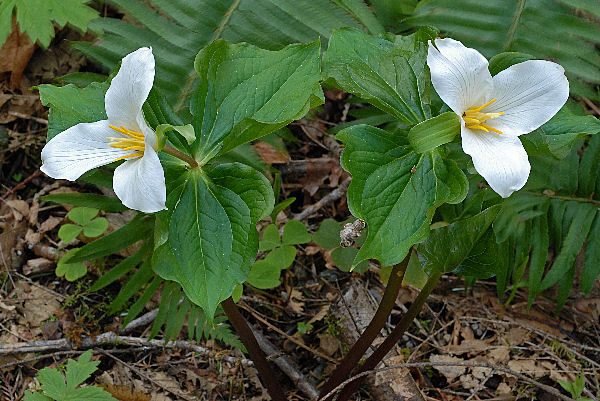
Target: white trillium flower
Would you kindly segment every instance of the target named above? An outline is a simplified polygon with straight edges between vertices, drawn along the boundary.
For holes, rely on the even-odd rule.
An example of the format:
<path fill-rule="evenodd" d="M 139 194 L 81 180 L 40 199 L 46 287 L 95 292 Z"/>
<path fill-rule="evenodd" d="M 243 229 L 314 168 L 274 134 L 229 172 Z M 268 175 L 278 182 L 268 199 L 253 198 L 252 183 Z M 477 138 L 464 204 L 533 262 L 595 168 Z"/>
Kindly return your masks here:
<path fill-rule="evenodd" d="M 58 179 L 76 180 L 84 173 L 94 168 L 120 160 L 125 161 L 115 169 L 113 183 L 115 193 L 125 206 L 148 213 L 156 212 L 166 208 L 166 189 L 163 169 L 157 154 L 158 139 L 155 133 L 147 124 L 143 116 L 142 107 L 152 87 L 155 73 L 155 63 L 151 48 L 146 47 L 137 50 L 124 57 L 119 71 L 112 81 L 105 95 L 105 108 L 108 119 L 91 123 L 80 123 L 60 133 L 50 140 L 43 149 L 41 170 L 49 176 Z"/>
<path fill-rule="evenodd" d="M 569 85 L 561 66 L 550 61 L 538 60 L 527 61 L 513 65 L 492 77 L 489 71 L 487 59 L 476 50 L 464 46 L 461 42 L 448 38 L 435 40 L 435 48 L 430 40 L 427 60 L 433 85 L 440 97 L 460 117 L 462 145 L 464 151 L 471 156 L 476 170 L 500 196 L 507 197 L 524 186 L 530 173 L 528 157 L 518 137 L 535 130 L 552 118 L 567 101 L 569 94 Z"/>

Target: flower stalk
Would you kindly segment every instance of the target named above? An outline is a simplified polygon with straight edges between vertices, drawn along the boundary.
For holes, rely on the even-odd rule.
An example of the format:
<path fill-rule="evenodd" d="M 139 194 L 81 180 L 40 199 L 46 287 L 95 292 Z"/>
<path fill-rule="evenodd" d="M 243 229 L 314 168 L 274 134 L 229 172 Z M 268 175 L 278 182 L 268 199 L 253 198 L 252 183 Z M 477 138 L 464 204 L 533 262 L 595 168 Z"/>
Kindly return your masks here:
<path fill-rule="evenodd" d="M 165 145 L 162 150 L 166 153 L 171 155 L 184 161 L 189 164 L 190 168 L 195 168 L 199 166 L 197 162 L 191 157 L 187 155 L 168 145 Z"/>
<path fill-rule="evenodd" d="M 381 330 L 384 326 L 394 306 L 412 252 L 409 252 L 403 261 L 393 266 L 383 297 L 375 314 L 367 327 L 350 350 L 344 359 L 339 363 L 337 368 L 332 373 L 329 379 L 323 387 L 320 393 L 320 400 L 327 400 L 323 397 L 345 380 L 358 363 Z"/>
<path fill-rule="evenodd" d="M 259 376 L 267 389 L 270 396 L 273 401 L 286 401 L 287 399 L 283 391 L 278 383 L 275 375 L 257 341 L 251 329 L 243 316 L 240 312 L 232 298 L 225 299 L 221 304 L 229 320 L 233 326 L 247 350 L 259 373 Z"/>
<path fill-rule="evenodd" d="M 375 369 L 380 362 L 385 357 L 406 331 L 420 312 L 427 299 L 435 287 L 442 273 L 433 273 L 429 278 L 421 291 L 406 313 L 390 334 L 385 340 L 364 363 L 357 372 L 357 374 Z M 347 384 L 342 390 L 336 401 L 347 401 L 357 389 L 364 379 L 364 375 Z M 325 398 L 332 396 L 334 394 L 326 394 Z"/>

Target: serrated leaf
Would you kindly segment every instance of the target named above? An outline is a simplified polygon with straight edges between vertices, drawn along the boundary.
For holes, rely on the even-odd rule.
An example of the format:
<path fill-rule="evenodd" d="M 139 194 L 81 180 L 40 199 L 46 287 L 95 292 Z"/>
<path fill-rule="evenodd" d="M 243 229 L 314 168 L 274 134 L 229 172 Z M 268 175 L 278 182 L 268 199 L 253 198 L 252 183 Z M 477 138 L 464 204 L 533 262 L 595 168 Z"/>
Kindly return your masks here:
<path fill-rule="evenodd" d="M 24 401 L 52 401 L 52 398 L 49 397 L 40 393 L 35 392 L 25 391 L 25 394 Z"/>
<path fill-rule="evenodd" d="M 86 122 L 93 122 L 106 119 L 106 115 L 104 101 L 104 97 L 108 87 L 107 83 L 99 83 L 95 82 L 84 88 L 79 88 L 72 84 L 61 87 L 46 84 L 37 86 L 40 93 L 40 100 L 44 106 L 50 107 L 48 119 L 48 130 L 47 139 L 50 140 L 59 133 L 79 123 Z"/>
<path fill-rule="evenodd" d="M 67 223 L 62 225 L 59 229 L 58 233 L 58 237 L 66 244 L 67 244 L 74 240 L 79 234 L 84 229 L 80 226 L 76 225 Z"/>
<path fill-rule="evenodd" d="M 430 116 L 425 90 L 427 83 L 425 68 L 427 52 L 427 41 L 420 32 L 406 37 L 375 37 L 358 30 L 344 28 L 332 32 L 328 48 L 323 57 L 323 77 L 335 79 L 341 89 L 354 94 L 407 124 L 412 125 L 425 120 Z"/>
<path fill-rule="evenodd" d="M 78 388 L 73 391 L 66 397 L 61 400 L 65 401 L 117 401 L 110 393 L 99 387 L 95 386 L 88 386 L 84 387 Z"/>
<path fill-rule="evenodd" d="M 0 4 L 0 48 L 10 32 L 13 10 L 16 15 L 16 20 L 19 25 L 21 32 L 26 32 L 32 42 L 39 42 L 42 47 L 47 48 L 55 34 L 54 22 L 61 28 L 68 23 L 83 32 L 87 30 L 88 23 L 98 16 L 98 12 L 92 8 L 86 5 L 90 0 L 29 0 L 25 1 L 15 0 L 3 0 Z"/>
<path fill-rule="evenodd" d="M 56 369 L 48 368 L 43 368 L 38 372 L 38 376 L 42 389 L 46 395 L 57 400 L 63 400 L 67 392 L 67 387 L 64 379 L 60 372 Z"/>
<path fill-rule="evenodd" d="M 277 227 L 275 224 L 270 224 L 263 230 L 262 238 L 259 242 L 259 251 L 265 251 L 270 250 L 276 247 L 281 245 L 281 241 Z"/>
<path fill-rule="evenodd" d="M 456 270 L 471 254 L 479 240 L 486 232 L 495 218 L 501 206 L 495 205 L 472 217 L 463 220 L 459 220 L 449 225 L 431 231 L 428 238 L 416 247 L 419 254 L 419 259 L 425 271 L 430 275 L 434 273 L 446 273 Z M 490 272 L 491 275 L 496 272 Z"/>
<path fill-rule="evenodd" d="M 95 194 L 87 193 L 60 193 L 56 194 L 52 194 L 39 197 L 42 201 L 63 204 L 68 204 L 76 206 L 81 206 L 94 208 L 109 212 L 119 212 L 127 210 L 129 209 L 124 206 L 118 198 Z"/>
<path fill-rule="evenodd" d="M 104 233 L 108 228 L 109 224 L 106 218 L 100 217 L 93 220 L 86 224 L 83 228 L 83 232 L 85 236 L 90 237 L 96 237 Z"/>
<path fill-rule="evenodd" d="M 295 220 L 290 220 L 285 224 L 283 232 L 282 241 L 283 245 L 288 245 L 303 244 L 308 242 L 311 240 L 311 236 L 308 232 L 306 226 L 302 222 Z"/>
<path fill-rule="evenodd" d="M 241 145 L 275 131 L 304 116 L 308 110 L 324 102 L 323 94 L 320 85 L 320 42 L 290 45 L 279 51 L 268 51 L 246 44 L 230 45 L 222 39 L 212 43 L 198 53 L 194 66 L 201 80 L 197 90 L 192 97 L 190 110 L 194 116 L 192 123 L 198 138 L 192 147 L 197 160 L 202 164 Z"/>
<path fill-rule="evenodd" d="M 238 163 L 219 166 L 208 173 L 196 168 L 185 175 L 181 190 L 177 192 L 177 200 L 171 198 L 167 203 L 176 202 L 170 219 L 168 239 L 156 249 L 153 259 L 154 270 L 164 279 L 178 281 L 190 300 L 202 308 L 211 320 L 219 303 L 230 296 L 237 285 L 245 281 L 258 250 L 258 234 L 255 228 L 256 222 L 271 211 L 274 203 L 273 193 L 268 180 L 256 170 Z"/>
<path fill-rule="evenodd" d="M 96 371 L 98 364 L 99 366 L 100 361 L 91 361 L 92 351 L 88 350 L 80 356 L 78 360 L 76 361 L 69 359 L 67 363 L 66 372 L 67 390 L 70 391 L 74 390 L 77 386 L 83 383 L 86 379 L 90 377 L 93 372 Z"/>
<path fill-rule="evenodd" d="M 76 207 L 70 210 L 67 216 L 70 220 L 83 226 L 90 222 L 100 211 L 97 209 L 85 207 Z"/>
<path fill-rule="evenodd" d="M 329 218 L 322 221 L 317 231 L 313 235 L 313 241 L 319 246 L 324 249 L 332 249 L 338 247 L 340 243 L 340 230 L 342 229 L 343 223 L 338 222 L 333 219 Z"/>
<path fill-rule="evenodd" d="M 431 219 L 436 208 L 443 203 L 458 203 L 465 198 L 469 186 L 466 177 L 453 161 L 445 160 L 436 149 L 420 155 L 413 152 L 407 140 L 401 136 L 369 126 L 355 126 L 343 130 L 337 136 L 346 146 L 341 159 L 343 168 L 351 173 L 353 178 L 347 193 L 349 207 L 353 215 L 366 221 L 368 233 L 354 263 L 371 258 L 378 259 L 383 265 L 393 265 L 400 262 L 413 244 L 422 240 L 427 236 Z"/>

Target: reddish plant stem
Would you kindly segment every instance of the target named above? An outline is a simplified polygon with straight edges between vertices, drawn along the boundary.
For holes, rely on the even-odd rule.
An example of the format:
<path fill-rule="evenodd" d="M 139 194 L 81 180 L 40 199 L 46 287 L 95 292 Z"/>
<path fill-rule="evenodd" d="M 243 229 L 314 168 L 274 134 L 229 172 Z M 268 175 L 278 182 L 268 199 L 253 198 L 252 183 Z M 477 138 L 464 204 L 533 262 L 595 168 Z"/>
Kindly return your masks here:
<path fill-rule="evenodd" d="M 435 287 L 442 273 L 433 273 L 428 280 L 418 296 L 392 332 L 386 339 L 364 363 L 357 372 L 357 374 L 375 369 L 379 363 L 389 352 L 402 336 L 420 312 L 428 297 Z M 346 385 L 338 396 L 337 401 L 347 401 L 358 388 L 364 377 L 360 377 Z"/>
<path fill-rule="evenodd" d="M 339 364 L 321 390 L 319 396 L 319 400 L 345 380 L 356 366 L 367 350 L 384 326 L 394 306 L 411 254 L 410 250 L 403 261 L 393 266 L 388 283 L 381 301 L 375 314 L 369 324 L 345 357 Z"/>
<path fill-rule="evenodd" d="M 259 377 L 264 384 L 270 396 L 273 401 L 288 401 L 276 378 L 250 327 L 237 307 L 231 297 L 221 303 L 222 306 L 229 320 L 233 326 L 247 350 L 259 373 Z"/>
<path fill-rule="evenodd" d="M 169 154 L 186 162 L 193 168 L 198 167 L 198 163 L 191 157 L 187 155 L 168 145 L 165 145 L 163 149 L 162 149 L 164 152 Z"/>

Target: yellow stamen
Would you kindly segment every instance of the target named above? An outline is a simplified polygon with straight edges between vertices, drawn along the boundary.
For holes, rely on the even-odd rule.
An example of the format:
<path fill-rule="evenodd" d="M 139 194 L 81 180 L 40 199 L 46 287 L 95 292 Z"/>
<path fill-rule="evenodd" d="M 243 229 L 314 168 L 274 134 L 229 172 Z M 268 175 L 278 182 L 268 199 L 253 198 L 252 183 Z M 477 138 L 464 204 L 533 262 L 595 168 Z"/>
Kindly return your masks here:
<path fill-rule="evenodd" d="M 503 133 L 499 130 L 492 127 L 485 123 L 489 119 L 497 118 L 505 113 L 502 112 L 490 112 L 486 113 L 480 111 L 482 110 L 495 102 L 498 99 L 492 99 L 492 100 L 483 105 L 476 107 L 472 107 L 468 109 L 464 112 L 462 117 L 465 122 L 465 127 L 472 129 L 479 129 L 488 132 L 492 131 L 501 134 Z"/>
<path fill-rule="evenodd" d="M 110 128 L 125 136 L 122 137 L 107 137 L 110 141 L 109 146 L 127 151 L 133 151 L 133 152 L 115 159 L 117 161 L 132 157 L 139 157 L 144 155 L 145 148 L 144 135 L 140 133 L 124 128 L 123 126 L 119 127 L 109 125 Z"/>

